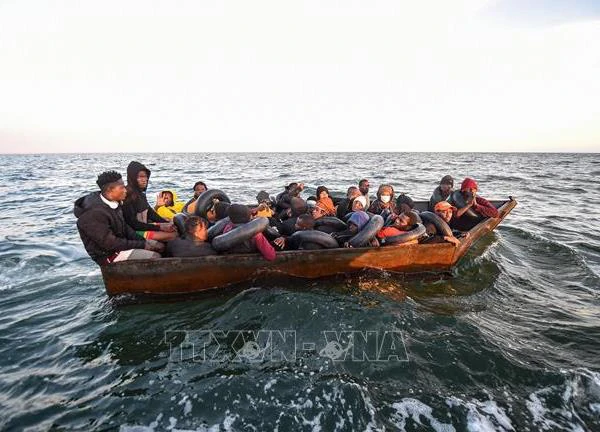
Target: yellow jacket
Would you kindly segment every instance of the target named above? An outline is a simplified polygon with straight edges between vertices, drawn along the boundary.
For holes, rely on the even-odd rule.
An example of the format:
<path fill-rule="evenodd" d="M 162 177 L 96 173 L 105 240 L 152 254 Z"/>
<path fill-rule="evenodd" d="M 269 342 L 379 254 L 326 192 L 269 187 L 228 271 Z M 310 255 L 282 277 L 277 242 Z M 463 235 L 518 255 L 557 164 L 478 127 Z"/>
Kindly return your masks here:
<path fill-rule="evenodd" d="M 170 192 L 173 196 L 174 205 L 170 206 L 161 206 L 156 209 L 156 212 L 163 218 L 168 220 L 172 220 L 175 215 L 176 214 L 181 212 L 185 204 L 186 203 L 177 200 L 177 195 L 174 191 L 170 190 L 164 190 L 159 193 Z"/>

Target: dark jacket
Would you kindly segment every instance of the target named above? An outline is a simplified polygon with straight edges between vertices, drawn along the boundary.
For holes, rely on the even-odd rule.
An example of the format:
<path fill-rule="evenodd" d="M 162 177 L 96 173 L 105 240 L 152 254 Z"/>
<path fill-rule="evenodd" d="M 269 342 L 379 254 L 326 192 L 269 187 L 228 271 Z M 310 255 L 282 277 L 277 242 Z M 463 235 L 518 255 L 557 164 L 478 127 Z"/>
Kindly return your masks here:
<path fill-rule="evenodd" d="M 107 264 L 106 259 L 118 252 L 130 249 L 144 249 L 145 241 L 138 238 L 134 230 L 126 224 L 124 219 L 121 204 L 115 209 L 110 208 L 100 197 L 100 192 L 95 192 L 80 198 L 75 202 L 74 213 L 77 218 L 77 227 L 85 249 L 93 260 L 100 265 Z"/>
<path fill-rule="evenodd" d="M 145 223 L 139 220 L 138 214 L 142 213 L 147 209 L 147 218 L 148 222 L 165 223 L 168 221 L 159 216 L 149 204 L 147 200 L 145 190 L 142 190 L 138 187 L 137 178 L 139 171 L 146 171 L 149 179 L 151 171 L 142 164 L 136 161 L 131 161 L 127 168 L 127 196 L 123 205 L 123 211 L 125 222 L 136 231 L 159 231 L 160 227 L 151 223 Z"/>

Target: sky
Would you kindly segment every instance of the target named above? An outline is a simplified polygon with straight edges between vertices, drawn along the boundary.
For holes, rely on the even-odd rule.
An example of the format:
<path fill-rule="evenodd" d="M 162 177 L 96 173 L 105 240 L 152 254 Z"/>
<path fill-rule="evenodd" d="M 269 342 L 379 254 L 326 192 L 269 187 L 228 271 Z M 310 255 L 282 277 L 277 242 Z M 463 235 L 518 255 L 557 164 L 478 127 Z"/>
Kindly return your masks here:
<path fill-rule="evenodd" d="M 132 1 L 0 0 L 0 153 L 81 152 L 338 151 L 529 151 L 600 152 L 600 2 L 586 0 L 455 0 L 451 1 L 355 0 L 256 0 Z"/>

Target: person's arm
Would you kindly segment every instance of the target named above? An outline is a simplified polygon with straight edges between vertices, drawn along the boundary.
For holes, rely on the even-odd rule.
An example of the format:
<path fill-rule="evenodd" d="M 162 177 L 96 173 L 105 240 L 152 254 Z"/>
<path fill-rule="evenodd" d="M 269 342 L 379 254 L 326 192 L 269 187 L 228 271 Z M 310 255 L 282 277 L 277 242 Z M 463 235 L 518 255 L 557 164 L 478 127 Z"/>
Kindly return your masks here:
<path fill-rule="evenodd" d="M 157 223 L 168 223 L 169 221 L 160 216 L 153 208 L 149 207 L 148 206 L 148 211 L 147 216 L 148 220 Z"/>
<path fill-rule="evenodd" d="M 82 215 L 77 222 L 78 227 L 93 241 L 103 250 L 109 252 L 114 252 L 132 249 L 144 249 L 146 245 L 146 241 L 142 240 L 116 237 L 110 227 L 110 223 L 108 217 L 103 213 L 91 210 L 86 214 Z"/>
<path fill-rule="evenodd" d="M 275 260 L 276 256 L 275 250 L 264 236 L 262 233 L 257 233 L 253 238 L 255 242 L 257 249 L 267 261 L 271 261 Z"/>
<path fill-rule="evenodd" d="M 134 203 L 125 203 L 122 209 L 124 218 L 127 224 L 136 231 L 160 231 L 160 226 L 155 224 L 143 223 L 137 219 L 137 214 Z"/>
<path fill-rule="evenodd" d="M 475 202 L 473 206 L 475 211 L 476 211 L 485 217 L 495 218 L 499 217 L 499 212 L 490 202 L 483 198 L 477 195 Z"/>

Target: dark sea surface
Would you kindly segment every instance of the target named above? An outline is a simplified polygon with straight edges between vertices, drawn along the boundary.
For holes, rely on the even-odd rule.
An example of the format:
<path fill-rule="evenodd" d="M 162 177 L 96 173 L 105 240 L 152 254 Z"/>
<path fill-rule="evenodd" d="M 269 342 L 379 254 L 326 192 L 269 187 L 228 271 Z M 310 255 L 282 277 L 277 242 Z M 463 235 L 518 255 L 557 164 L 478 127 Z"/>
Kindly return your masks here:
<path fill-rule="evenodd" d="M 600 159 L 600 154 L 418 154 L 243 154 L 47 155 L 1 156 L 0 190 L 3 218 L 0 228 L 0 430 L 173 431 L 241 430 L 246 431 L 337 430 L 536 431 L 541 430 L 600 431 Z M 497 230 L 478 242 L 450 275 L 425 275 L 413 279 L 379 272 L 313 281 L 290 281 L 246 286 L 210 297 L 174 302 L 129 304 L 107 299 L 99 269 L 87 256 L 79 239 L 72 210 L 75 199 L 95 188 L 96 174 L 109 168 L 124 172 L 129 160 L 140 160 L 153 170 L 148 194 L 152 203 L 159 188 L 174 188 L 186 201 L 196 179 L 227 192 L 234 201 L 250 203 L 261 188 L 274 194 L 292 180 L 304 181 L 310 194 L 322 183 L 339 194 L 362 177 L 370 178 L 373 193 L 383 181 L 421 201 L 427 199 L 443 174 L 460 179 L 469 174 L 479 180 L 481 196 L 493 199 L 518 198 L 519 204 Z M 238 355 L 246 339 L 231 340 L 243 330 L 273 335 L 272 343 L 282 355 L 258 339 L 259 357 Z M 351 350 L 350 335 L 367 334 L 380 338 L 363 345 L 367 358 L 359 361 Z M 214 358 L 202 358 L 201 343 L 209 332 L 224 337 L 207 341 Z M 346 355 L 339 358 L 327 354 L 333 333 Z M 377 356 L 385 349 L 399 356 Z M 292 342 L 277 336 L 294 334 Z"/>

